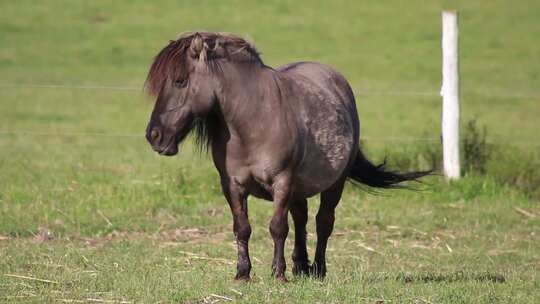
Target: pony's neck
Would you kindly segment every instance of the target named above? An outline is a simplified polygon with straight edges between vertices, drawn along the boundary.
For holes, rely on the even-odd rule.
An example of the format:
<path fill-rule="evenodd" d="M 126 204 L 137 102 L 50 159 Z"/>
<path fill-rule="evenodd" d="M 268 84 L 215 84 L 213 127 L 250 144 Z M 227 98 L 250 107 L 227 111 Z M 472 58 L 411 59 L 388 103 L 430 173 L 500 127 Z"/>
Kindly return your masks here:
<path fill-rule="evenodd" d="M 283 111 L 281 101 L 282 97 L 278 82 L 276 71 L 263 65 L 257 65 L 245 63 L 230 63 L 222 67 L 221 91 L 218 97 L 221 111 L 226 126 L 231 134 L 239 137 L 244 141 L 248 141 L 259 136 L 263 136 L 271 124 L 280 122 L 281 115 Z"/>

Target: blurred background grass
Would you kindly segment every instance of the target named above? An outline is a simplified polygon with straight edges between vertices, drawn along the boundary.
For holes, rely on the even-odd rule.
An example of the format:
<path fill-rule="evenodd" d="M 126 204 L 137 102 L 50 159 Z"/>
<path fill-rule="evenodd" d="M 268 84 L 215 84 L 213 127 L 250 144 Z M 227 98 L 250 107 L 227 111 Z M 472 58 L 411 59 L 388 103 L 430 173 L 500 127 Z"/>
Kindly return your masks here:
<path fill-rule="evenodd" d="M 0 271 L 47 277 L 62 282 L 64 297 L 85 298 L 85 291 L 111 291 L 136 301 L 201 299 L 211 291 L 231 293 L 224 281 L 231 276 L 235 266 L 190 261 L 189 265 L 164 260 L 166 256 L 183 260 L 175 249 L 233 259 L 231 219 L 219 187 L 218 176 L 209 159 L 194 152 L 188 140 L 176 158 L 162 158 L 151 151 L 143 136 L 153 102 L 141 92 L 151 58 L 170 40 L 182 32 L 201 29 L 233 32 L 252 40 L 260 50 L 266 64 L 274 67 L 297 60 L 319 61 L 335 67 L 347 77 L 356 93 L 364 144 L 371 159 L 382 160 L 385 154 L 396 168 L 426 168 L 439 163 L 441 51 L 440 46 L 440 11 L 450 7 L 460 11 L 462 138 L 469 139 L 470 162 L 464 164 L 465 178 L 450 185 L 435 176 L 422 193 L 397 192 L 377 198 L 349 186 L 338 210 L 335 243 L 331 244 L 329 259 L 335 259 L 326 288 L 312 281 L 296 281 L 301 288 L 284 288 L 262 279 L 253 285 L 241 287 L 245 301 L 266 300 L 273 291 L 310 302 L 319 299 L 353 302 L 355 298 L 425 299 L 437 302 L 484 301 L 516 299 L 530 302 L 537 298 L 540 240 L 538 198 L 540 139 L 538 120 L 540 116 L 540 34 L 538 1 L 294 1 L 134 1 L 0 1 L 0 257 Z M 249 205 L 254 228 L 253 253 L 261 259 L 256 275 L 265 279 L 270 259 L 267 226 L 271 205 L 254 200 Z M 225 238 L 193 238 L 198 244 L 176 240 L 174 249 L 160 249 L 165 241 L 160 235 L 170 230 L 195 228 Z M 12 296 L 30 292 L 53 301 L 58 298 L 54 288 L 23 287 L 12 283 L 11 279 L 0 277 L 0 292 Z M 414 274 L 413 281 L 443 272 L 442 285 L 407 285 L 399 279 L 387 280 L 381 272 L 398 279 L 403 272 Z M 507 279 L 505 286 L 474 279 L 452 281 L 453 273 L 464 271 L 470 279 L 484 273 L 503 273 Z M 94 249 L 79 238 L 114 240 L 117 232 L 141 233 L 145 235 Z M 138 266 L 131 271 L 114 274 L 111 262 L 130 268 L 124 261 Z M 117 89 L 75 89 L 78 85 L 121 87 Z M 34 263 L 66 265 L 54 271 Z M 89 268 L 99 274 L 99 279 L 80 274 Z M 400 287 L 411 291 L 411 298 L 398 293 Z M 81 260 L 80 255 L 91 257 L 94 267 Z M 312 218 L 318 204 L 314 198 L 310 212 Z M 69 88 L 38 87 L 34 85 L 57 85 Z M 160 285 L 161 277 L 169 276 L 169 283 Z M 47 240 L 49 233 L 54 241 L 41 243 L 34 240 Z M 137 279 L 148 273 L 143 286 Z M 466 128 L 469 121 L 476 121 L 473 129 Z M 210 270 L 221 272 L 209 279 Z M 193 289 L 174 288 L 185 284 Z"/>

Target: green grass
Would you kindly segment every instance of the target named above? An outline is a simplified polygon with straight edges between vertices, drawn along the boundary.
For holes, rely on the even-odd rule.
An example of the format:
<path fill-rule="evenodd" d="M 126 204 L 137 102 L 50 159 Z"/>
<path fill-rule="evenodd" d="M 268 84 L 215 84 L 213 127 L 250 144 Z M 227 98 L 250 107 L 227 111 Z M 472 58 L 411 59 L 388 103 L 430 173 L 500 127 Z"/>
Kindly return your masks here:
<path fill-rule="evenodd" d="M 100 300 L 139 302 L 227 302 L 215 294 L 242 302 L 371 303 L 532 303 L 540 300 L 540 207 L 538 199 L 499 182 L 500 176 L 527 162 L 526 155 L 536 155 L 530 166 L 538 163 L 540 136 L 538 132 L 540 67 L 540 28 L 537 23 L 540 5 L 537 1 L 428 1 L 386 1 L 382 2 L 310 1 L 231 2 L 217 1 L 129 1 L 101 2 L 47 1 L 0 1 L 0 302 L 68 302 Z M 160 157 L 150 150 L 143 134 L 152 105 L 141 91 L 27 88 L 27 84 L 98 85 L 141 87 L 152 56 L 169 40 L 185 30 L 203 29 L 236 32 L 252 39 L 261 51 L 265 62 L 273 67 L 295 60 L 314 60 L 330 64 L 344 73 L 357 93 L 362 129 L 370 158 L 381 161 L 385 152 L 392 154 L 414 151 L 417 144 L 393 138 L 438 137 L 440 113 L 440 12 L 443 7 L 460 9 L 462 96 L 462 121 L 474 118 L 487 127 L 489 140 L 499 145 L 497 152 L 504 154 L 506 144 L 519 145 L 508 150 L 504 163 L 490 162 L 487 176 L 470 175 L 451 185 L 433 176 L 424 192 L 395 191 L 383 196 L 371 196 L 349 185 L 337 212 L 336 229 L 329 246 L 329 277 L 324 281 L 291 278 L 290 284 L 275 283 L 270 276 L 272 245 L 267 226 L 272 209 L 270 203 L 250 199 L 250 217 L 254 231 L 250 248 L 254 257 L 253 282 L 246 284 L 233 283 L 235 253 L 231 229 L 232 221 L 211 160 L 194 152 L 188 141 L 176 158 Z M 434 92 L 427 96 L 378 96 L 364 93 L 385 91 Z M 311 255 L 314 247 L 314 217 L 319 202 L 310 201 L 309 244 Z M 286 252 L 291 254 L 292 230 Z"/>

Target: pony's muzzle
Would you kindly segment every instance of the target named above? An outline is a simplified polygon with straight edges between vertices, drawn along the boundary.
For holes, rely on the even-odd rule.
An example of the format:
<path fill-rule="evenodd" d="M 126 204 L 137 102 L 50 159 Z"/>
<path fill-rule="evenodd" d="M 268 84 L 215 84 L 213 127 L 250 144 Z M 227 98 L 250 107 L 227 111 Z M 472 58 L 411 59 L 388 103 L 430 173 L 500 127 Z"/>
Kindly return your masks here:
<path fill-rule="evenodd" d="M 174 136 L 170 136 L 168 140 L 165 137 L 162 131 L 158 127 L 152 126 L 154 127 L 148 126 L 146 134 L 146 138 L 152 147 L 152 149 L 162 155 L 170 156 L 174 155 L 178 153 L 178 148 Z"/>

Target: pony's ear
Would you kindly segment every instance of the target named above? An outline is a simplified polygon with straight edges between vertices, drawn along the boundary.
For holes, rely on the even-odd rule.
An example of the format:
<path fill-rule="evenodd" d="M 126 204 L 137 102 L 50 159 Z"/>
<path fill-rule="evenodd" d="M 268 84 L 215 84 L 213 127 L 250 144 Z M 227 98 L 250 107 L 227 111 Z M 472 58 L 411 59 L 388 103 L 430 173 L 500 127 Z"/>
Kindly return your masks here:
<path fill-rule="evenodd" d="M 202 36 L 199 33 L 195 33 L 191 41 L 190 48 L 189 47 L 190 56 L 193 58 L 198 58 L 203 56 L 206 55 L 201 53 L 205 51 L 206 51 L 205 44 Z"/>
<path fill-rule="evenodd" d="M 215 58 L 220 58 L 225 57 L 225 50 L 226 52 L 224 45 L 219 38 L 218 38 L 213 41 L 213 42 L 214 43 L 209 45 L 210 56 L 214 57 Z"/>

